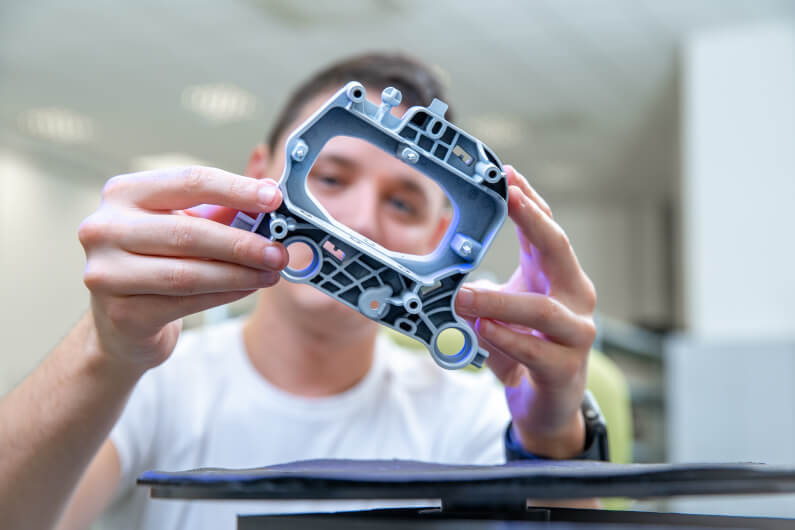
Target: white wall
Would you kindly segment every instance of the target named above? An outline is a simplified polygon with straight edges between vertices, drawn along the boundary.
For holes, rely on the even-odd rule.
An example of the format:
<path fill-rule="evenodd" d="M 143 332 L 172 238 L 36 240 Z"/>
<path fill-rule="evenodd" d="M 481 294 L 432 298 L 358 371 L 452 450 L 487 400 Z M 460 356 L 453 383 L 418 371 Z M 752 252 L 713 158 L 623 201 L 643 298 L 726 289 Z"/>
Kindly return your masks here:
<path fill-rule="evenodd" d="M 0 149 L 0 281 L 2 296 L 0 307 L 0 334 L 3 346 L 0 352 L 0 396 L 20 381 L 75 323 L 88 306 L 87 291 L 82 282 L 84 259 L 77 237 L 77 228 L 81 220 L 98 207 L 99 191 L 97 184 L 89 184 L 73 176 L 78 171 L 73 167 L 67 167 L 68 161 L 47 160 Z M 58 172 L 59 165 L 71 177 L 67 178 Z"/>
<path fill-rule="evenodd" d="M 683 56 L 683 177 L 682 182 L 683 296 L 687 334 L 668 341 L 666 348 L 667 409 L 670 459 L 676 462 L 758 462 L 795 467 L 795 27 L 784 25 L 766 25 L 698 34 L 686 43 Z M 697 512 L 795 516 L 795 495 L 746 498 L 740 497 L 676 499 L 673 509 Z"/>
<path fill-rule="evenodd" d="M 788 25 L 768 25 L 696 35 L 685 45 L 683 85 L 683 133 L 684 149 L 682 193 L 686 321 L 689 332 L 704 338 L 795 337 L 795 180 L 795 31 Z"/>

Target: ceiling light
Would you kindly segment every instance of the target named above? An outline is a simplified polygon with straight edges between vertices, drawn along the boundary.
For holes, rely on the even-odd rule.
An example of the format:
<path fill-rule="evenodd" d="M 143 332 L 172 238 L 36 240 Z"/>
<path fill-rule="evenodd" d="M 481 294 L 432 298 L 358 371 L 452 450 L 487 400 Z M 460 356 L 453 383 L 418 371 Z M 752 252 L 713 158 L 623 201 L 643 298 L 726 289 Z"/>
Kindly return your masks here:
<path fill-rule="evenodd" d="M 20 115 L 18 121 L 18 126 L 21 131 L 32 136 L 58 142 L 70 144 L 85 143 L 91 140 L 94 136 L 96 128 L 93 120 L 70 109 L 59 107 L 46 107 L 29 110 Z"/>
<path fill-rule="evenodd" d="M 161 153 L 163 154 L 144 155 L 136 157 L 131 160 L 130 167 L 131 171 L 144 171 L 167 168 L 190 166 L 198 165 L 205 166 L 210 165 L 205 161 L 185 153 Z"/>
<path fill-rule="evenodd" d="M 247 91 L 234 85 L 225 83 L 210 84 L 190 86 L 184 89 L 181 100 L 184 107 L 193 112 L 212 122 L 220 123 L 238 121 L 251 117 L 257 107 L 257 101 L 255 96 Z"/>

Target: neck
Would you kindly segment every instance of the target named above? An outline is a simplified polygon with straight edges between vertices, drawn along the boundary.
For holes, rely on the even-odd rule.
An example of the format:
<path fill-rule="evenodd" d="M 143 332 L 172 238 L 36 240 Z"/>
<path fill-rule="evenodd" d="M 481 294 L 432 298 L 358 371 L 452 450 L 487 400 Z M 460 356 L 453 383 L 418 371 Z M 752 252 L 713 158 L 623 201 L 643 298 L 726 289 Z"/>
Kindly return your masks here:
<path fill-rule="evenodd" d="M 291 394 L 312 397 L 328 396 L 338 394 L 352 387 L 364 378 L 372 365 L 378 325 L 357 315 L 350 315 L 348 320 L 353 320 L 355 325 L 341 326 L 324 321 L 321 315 L 299 315 L 277 303 L 276 289 L 270 288 L 262 291 L 255 309 L 245 324 L 243 332 L 247 353 L 255 369 L 273 385 Z"/>

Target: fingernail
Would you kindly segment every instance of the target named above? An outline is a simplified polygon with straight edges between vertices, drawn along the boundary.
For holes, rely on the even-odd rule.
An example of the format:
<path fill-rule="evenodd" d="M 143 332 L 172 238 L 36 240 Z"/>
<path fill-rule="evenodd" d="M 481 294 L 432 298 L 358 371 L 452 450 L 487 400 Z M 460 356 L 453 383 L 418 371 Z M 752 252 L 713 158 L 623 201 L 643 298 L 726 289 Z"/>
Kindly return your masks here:
<path fill-rule="evenodd" d="M 285 259 L 283 254 L 281 250 L 274 246 L 267 246 L 264 252 L 264 260 L 266 265 L 275 269 L 279 269 L 283 268 Z"/>
<path fill-rule="evenodd" d="M 263 272 L 260 276 L 262 286 L 269 286 L 275 284 L 279 279 L 279 272 Z"/>
<path fill-rule="evenodd" d="M 492 323 L 488 320 L 480 319 L 477 326 L 477 331 L 482 335 L 487 335 L 491 331 L 492 327 Z"/>
<path fill-rule="evenodd" d="M 271 204 L 276 194 L 277 190 L 275 186 L 268 184 L 264 184 L 258 191 L 258 196 L 259 200 L 263 205 L 268 206 Z"/>
<path fill-rule="evenodd" d="M 458 292 L 456 299 L 456 306 L 463 311 L 471 309 L 474 304 L 475 293 L 470 289 L 463 286 Z"/>

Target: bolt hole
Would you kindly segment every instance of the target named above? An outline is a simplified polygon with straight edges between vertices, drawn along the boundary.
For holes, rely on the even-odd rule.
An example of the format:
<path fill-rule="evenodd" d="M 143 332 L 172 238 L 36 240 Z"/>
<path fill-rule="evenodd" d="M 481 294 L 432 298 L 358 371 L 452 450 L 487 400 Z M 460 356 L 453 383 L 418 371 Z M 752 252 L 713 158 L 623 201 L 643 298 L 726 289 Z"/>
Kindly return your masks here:
<path fill-rule="evenodd" d="M 314 257 L 314 253 L 311 247 L 306 243 L 302 241 L 296 241 L 298 242 L 288 243 L 287 249 L 289 257 L 288 268 L 297 271 L 301 271 L 307 268 L 312 264 Z"/>
<path fill-rule="evenodd" d="M 371 309 L 376 310 L 378 309 L 380 304 L 379 303 L 377 300 L 374 300 L 369 303 Z"/>
<path fill-rule="evenodd" d="M 454 356 L 459 354 L 466 348 L 467 342 L 467 338 L 463 331 L 455 327 L 451 327 L 443 330 L 436 338 L 436 345 L 439 352 L 445 356 Z"/>
<path fill-rule="evenodd" d="M 354 89 L 352 93 L 355 98 L 359 98 L 362 97 L 362 92 L 361 90 L 357 88 L 358 89 Z"/>

